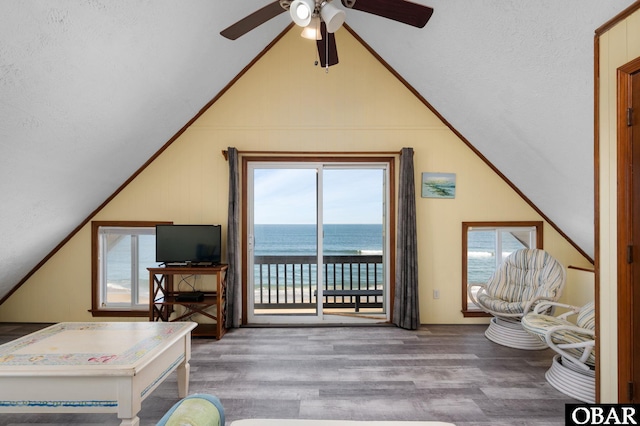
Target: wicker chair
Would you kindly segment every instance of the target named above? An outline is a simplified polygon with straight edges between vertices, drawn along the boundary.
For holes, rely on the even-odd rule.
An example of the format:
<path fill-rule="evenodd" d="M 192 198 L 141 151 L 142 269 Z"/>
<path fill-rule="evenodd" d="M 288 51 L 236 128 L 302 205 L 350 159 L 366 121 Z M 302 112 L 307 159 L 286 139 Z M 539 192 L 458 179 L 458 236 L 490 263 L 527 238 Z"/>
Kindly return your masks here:
<path fill-rule="evenodd" d="M 558 354 L 554 356 L 551 366 L 545 375 L 548 382 L 558 390 L 571 397 L 587 403 L 595 403 L 595 304 L 591 302 L 581 307 L 572 306 L 555 302 L 556 303 L 541 303 L 535 308 L 533 313 L 527 314 L 522 320 L 522 326 L 527 332 L 543 341 Z M 544 314 L 551 307 L 558 307 L 568 309 L 568 311 L 558 316 L 552 316 Z M 571 322 L 568 318 L 576 315 L 575 323 Z"/>
<path fill-rule="evenodd" d="M 545 251 L 538 249 L 522 249 L 511 253 L 502 263 L 486 284 L 472 285 L 468 286 L 468 294 L 473 303 L 484 311 L 493 315 L 485 334 L 488 339 L 504 346 L 528 350 L 537 350 L 547 348 L 547 344 L 523 330 L 521 323 L 522 317 L 532 311 L 538 303 L 545 301 L 557 301 L 561 295 L 566 281 L 566 271 L 560 263 Z M 479 286 L 476 295 L 473 291 Z"/>

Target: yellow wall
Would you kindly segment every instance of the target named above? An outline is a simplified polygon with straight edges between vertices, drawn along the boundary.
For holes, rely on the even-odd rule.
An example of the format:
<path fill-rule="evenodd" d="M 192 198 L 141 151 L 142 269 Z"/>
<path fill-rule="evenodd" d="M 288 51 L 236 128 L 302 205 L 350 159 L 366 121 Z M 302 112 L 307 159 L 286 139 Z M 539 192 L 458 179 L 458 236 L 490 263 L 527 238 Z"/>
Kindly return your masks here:
<path fill-rule="evenodd" d="M 177 223 L 222 223 L 226 228 L 228 167 L 220 151 L 232 145 L 242 151 L 398 151 L 406 145 L 415 149 L 414 164 L 418 189 L 422 172 L 448 172 L 458 174 L 456 199 L 423 199 L 417 193 L 420 305 L 422 323 L 478 323 L 487 319 L 463 319 L 461 312 L 461 221 L 541 220 L 540 216 L 528 205 L 384 67 L 344 29 L 336 33 L 340 63 L 327 72 L 314 66 L 315 44 L 299 37 L 299 30 L 295 27 L 257 63 L 154 162 L 96 216 L 93 220 L 168 220 Z M 90 231 L 87 225 L 11 297 L 0 309 L 0 321 L 90 321 Z M 591 267 L 590 263 L 546 223 L 544 229 L 545 248 L 566 266 Z M 570 272 L 564 298 L 576 304 L 594 293 L 588 279 Z M 440 299 L 432 299 L 433 289 L 440 289 Z"/>
<path fill-rule="evenodd" d="M 616 72 L 617 68 L 640 56 L 640 10 L 636 12 L 599 37 L 599 144 L 600 156 L 599 160 L 600 176 L 599 187 L 600 207 L 598 212 L 600 227 L 599 243 L 600 283 L 600 302 L 599 306 L 600 326 L 599 344 L 600 348 L 601 384 L 600 389 L 602 402 L 617 402 L 617 287 L 617 252 L 616 247 L 617 243 L 616 230 L 617 226 L 616 183 L 617 178 L 616 149 L 617 141 L 616 128 L 617 92 L 616 87 L 617 81 Z"/>

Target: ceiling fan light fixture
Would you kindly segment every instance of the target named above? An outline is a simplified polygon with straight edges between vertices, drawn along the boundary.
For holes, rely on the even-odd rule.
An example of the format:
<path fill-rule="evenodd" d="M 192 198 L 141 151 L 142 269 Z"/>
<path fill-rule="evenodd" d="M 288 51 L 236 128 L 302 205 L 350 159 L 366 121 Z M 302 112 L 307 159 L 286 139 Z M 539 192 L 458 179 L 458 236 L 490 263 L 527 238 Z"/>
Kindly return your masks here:
<path fill-rule="evenodd" d="M 315 9 L 315 0 L 294 0 L 291 4 L 289 10 L 291 17 L 295 24 L 303 27 L 307 27 L 310 23 Z"/>
<path fill-rule="evenodd" d="M 320 18 L 317 16 L 313 16 L 311 21 L 309 25 L 304 28 L 301 34 L 301 36 L 307 39 L 314 40 L 322 40 L 321 27 L 320 22 Z"/>
<path fill-rule="evenodd" d="M 326 25 L 327 32 L 332 33 L 336 31 L 341 27 L 344 22 L 346 17 L 346 13 L 342 10 L 333 5 L 331 1 L 322 1 L 320 9 L 320 14 L 322 18 Z"/>

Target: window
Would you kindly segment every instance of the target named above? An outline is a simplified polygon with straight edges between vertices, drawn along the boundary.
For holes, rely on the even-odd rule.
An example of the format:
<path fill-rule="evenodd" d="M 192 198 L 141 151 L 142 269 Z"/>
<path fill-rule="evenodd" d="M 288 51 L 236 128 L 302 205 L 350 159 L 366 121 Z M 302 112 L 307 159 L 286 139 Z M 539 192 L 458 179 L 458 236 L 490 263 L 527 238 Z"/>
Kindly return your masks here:
<path fill-rule="evenodd" d="M 146 268 L 159 266 L 155 261 L 155 228 L 156 222 L 92 222 L 92 312 L 94 316 L 147 316 L 149 305 L 149 273 Z"/>
<path fill-rule="evenodd" d="M 468 295 L 467 289 L 469 285 L 486 283 L 491 276 L 506 257 L 514 251 L 525 248 L 542 248 L 543 235 L 542 230 L 543 222 L 463 222 L 462 227 L 463 264 L 462 271 L 462 312 L 465 317 L 484 316 L 490 316 L 473 304 Z"/>

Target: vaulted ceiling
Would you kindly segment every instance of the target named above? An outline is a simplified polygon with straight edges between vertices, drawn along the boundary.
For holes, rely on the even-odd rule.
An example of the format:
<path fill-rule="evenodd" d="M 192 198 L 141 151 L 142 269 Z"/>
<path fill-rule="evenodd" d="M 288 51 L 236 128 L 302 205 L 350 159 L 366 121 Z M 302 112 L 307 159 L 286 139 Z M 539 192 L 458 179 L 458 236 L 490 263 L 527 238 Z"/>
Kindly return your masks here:
<path fill-rule="evenodd" d="M 139 168 L 291 23 L 286 12 L 233 42 L 220 36 L 218 32 L 272 0 L 100 0 L 66 1 L 7 0 L 0 5 L 0 300 Z M 355 10 L 347 10 L 347 24 L 588 256 L 594 255 L 593 118 L 594 30 L 631 4 L 633 0 L 414 0 L 436 9 L 426 28 L 418 29 Z"/>

